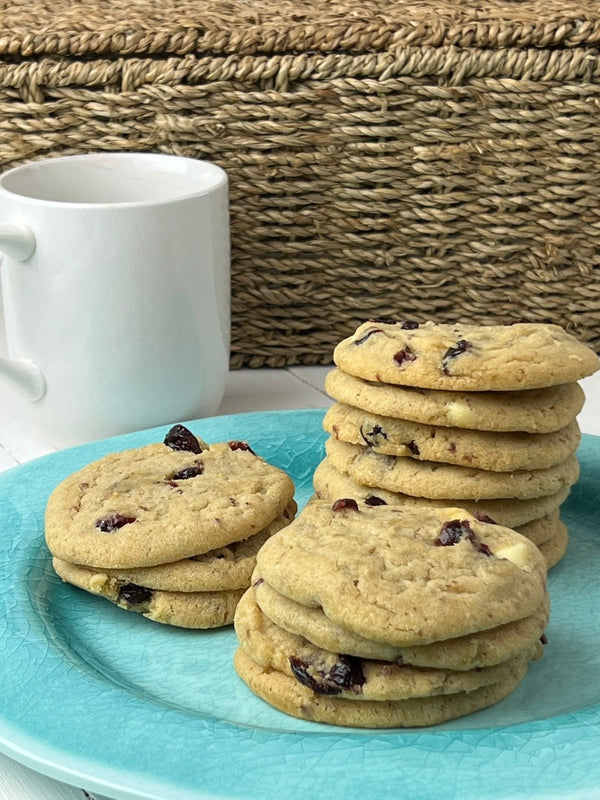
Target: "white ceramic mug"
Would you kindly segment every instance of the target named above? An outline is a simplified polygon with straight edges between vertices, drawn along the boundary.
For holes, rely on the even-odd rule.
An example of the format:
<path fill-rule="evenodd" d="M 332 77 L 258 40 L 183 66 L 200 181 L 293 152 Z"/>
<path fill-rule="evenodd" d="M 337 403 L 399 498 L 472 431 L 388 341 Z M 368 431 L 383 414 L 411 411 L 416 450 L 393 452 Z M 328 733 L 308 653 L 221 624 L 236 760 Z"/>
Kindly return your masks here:
<path fill-rule="evenodd" d="M 214 164 L 181 157 L 148 153 L 94 153 L 35 162 L 9 170 L 0 176 L 0 250 L 5 254 L 0 266 L 6 355 L 0 355 L 0 384 L 3 400 L 21 423 L 53 447 L 63 447 L 142 428 L 211 415 L 222 400 L 229 360 L 229 227 L 227 174 Z"/>

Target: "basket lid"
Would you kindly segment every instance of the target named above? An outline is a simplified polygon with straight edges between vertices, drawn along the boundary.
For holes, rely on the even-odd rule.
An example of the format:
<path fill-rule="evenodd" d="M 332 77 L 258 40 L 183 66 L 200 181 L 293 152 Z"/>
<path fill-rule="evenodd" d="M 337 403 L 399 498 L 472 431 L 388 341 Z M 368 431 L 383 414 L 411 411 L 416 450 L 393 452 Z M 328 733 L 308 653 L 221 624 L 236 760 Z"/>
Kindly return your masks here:
<path fill-rule="evenodd" d="M 301 53 L 380 52 L 403 46 L 448 46 L 502 49 L 511 47 L 564 48 L 597 46 L 600 39 L 600 4 L 595 0 L 483 0 L 473 4 L 460 0 L 327 0 L 167 0 L 43 0 L 0 0 L 1 29 L 0 53 L 3 58 L 37 58 L 45 56 L 161 56 L 191 54 L 207 55 Z"/>

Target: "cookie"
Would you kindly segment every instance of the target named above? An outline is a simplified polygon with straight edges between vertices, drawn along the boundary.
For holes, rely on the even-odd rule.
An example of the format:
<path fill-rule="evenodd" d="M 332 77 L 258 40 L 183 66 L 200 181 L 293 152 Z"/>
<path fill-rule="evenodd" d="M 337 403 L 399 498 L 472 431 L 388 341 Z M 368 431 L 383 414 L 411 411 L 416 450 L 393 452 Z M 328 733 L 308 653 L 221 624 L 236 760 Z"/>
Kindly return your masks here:
<path fill-rule="evenodd" d="M 575 419 L 558 431 L 546 434 L 530 434 L 522 432 L 493 432 L 425 425 L 370 413 L 341 403 L 336 403 L 327 410 L 323 423 L 324 430 L 341 441 L 357 445 L 368 446 L 375 453 L 413 458 L 419 460 L 445 463 L 494 471 L 531 470 L 547 468 L 560 463 L 575 453 L 581 438 L 579 427 Z"/>
<path fill-rule="evenodd" d="M 292 501 L 287 510 L 260 532 L 248 538 L 188 559 L 155 566 L 124 569 L 103 569 L 101 573 L 110 579 L 114 579 L 120 584 L 132 583 L 148 589 L 156 589 L 173 592 L 200 592 L 244 589 L 249 586 L 254 568 L 257 552 L 269 537 L 288 524 L 294 516 L 297 505 Z"/>
<path fill-rule="evenodd" d="M 559 563 L 565 555 L 569 544 L 569 536 L 567 527 L 559 520 L 552 536 L 548 539 L 538 545 L 547 565 L 547 569 L 551 569 Z"/>
<path fill-rule="evenodd" d="M 234 625 L 240 647 L 258 664 L 283 673 L 314 690 L 316 694 L 333 694 L 359 701 L 386 701 L 467 692 L 508 679 L 516 671 L 521 671 L 522 665 L 540 657 L 543 649 L 539 640 L 513 658 L 492 666 L 457 671 L 446 668 L 420 668 L 404 662 L 366 660 L 323 649 L 312 644 L 299 635 L 291 633 L 270 621 L 255 603 L 252 592 L 248 591 L 242 597 L 236 610 Z"/>
<path fill-rule="evenodd" d="M 45 519 L 45 537 L 50 552 L 62 560 L 76 564 L 106 568 L 126 568 L 158 565 L 195 556 L 253 536 L 282 514 L 294 495 L 294 486 L 289 475 L 258 457 L 245 442 L 220 443 L 207 445 L 181 426 L 174 426 L 162 442 L 111 454 L 88 465 L 60 483 L 49 497 Z"/>
<path fill-rule="evenodd" d="M 333 357 L 335 364 L 345 372 L 366 380 L 390 384 L 451 391 L 507 391 L 539 388 L 575 382 L 598 371 L 600 360 L 593 350 L 556 325 L 532 323 L 501 325 L 438 324 L 430 321 L 420 324 L 377 320 L 362 323 L 353 335 L 343 340 L 335 347 Z"/>
<path fill-rule="evenodd" d="M 543 543 L 548 541 L 555 536 L 560 522 L 559 510 L 558 508 L 553 511 L 543 516 L 516 528 L 517 532 L 531 540 L 536 546 L 540 547 Z"/>
<path fill-rule="evenodd" d="M 436 499 L 412 496 L 404 493 L 388 491 L 379 487 L 368 486 L 357 482 L 347 474 L 337 469 L 327 456 L 317 466 L 313 474 L 313 484 L 317 497 L 333 501 L 341 497 L 348 497 L 369 505 L 379 505 L 406 506 L 416 508 L 436 507 L 441 508 L 452 505 L 454 501 L 449 498 Z M 489 517 L 499 524 L 511 528 L 517 527 L 539 518 L 557 509 L 568 497 L 569 488 L 564 488 L 558 492 L 550 495 L 522 500 L 514 499 L 485 499 L 481 501 L 462 499 L 461 506 L 474 516 Z"/>
<path fill-rule="evenodd" d="M 529 616 L 541 605 L 545 595 L 546 566 L 540 551 L 533 543 L 508 528 L 482 522 L 458 508 L 417 510 L 386 506 L 360 507 L 353 501 L 331 503 L 315 499 L 308 503 L 292 523 L 265 543 L 257 555 L 257 571 L 277 592 L 305 606 L 322 609 L 326 616 L 338 625 L 363 637 L 397 646 L 426 644 L 439 640 L 462 636 Z"/>
<path fill-rule="evenodd" d="M 440 499 L 430 499 L 389 491 L 360 484 L 348 475 L 336 469 L 328 458 L 324 458 L 317 466 L 313 475 L 313 483 L 316 495 L 331 502 L 341 497 L 348 497 L 369 505 L 378 505 L 383 504 L 405 506 L 415 508 L 435 507 L 440 508 L 452 505 L 453 501 L 448 498 Z M 511 499 L 461 500 L 461 506 L 475 516 L 489 517 L 499 524 L 511 528 L 521 526 L 556 510 L 567 498 L 570 489 L 564 488 L 558 492 L 545 496 L 523 500 Z"/>
<path fill-rule="evenodd" d="M 347 474 L 360 484 L 383 488 L 389 491 L 436 499 L 451 498 L 455 500 L 469 499 L 475 500 L 505 498 L 526 499 L 553 494 L 572 486 L 578 478 L 579 468 L 577 458 L 573 455 L 560 464 L 541 470 L 520 470 L 509 472 L 497 472 L 417 460 L 412 458 L 381 455 L 366 447 L 345 443 L 330 437 L 325 446 L 327 456 L 337 470 Z"/>
<path fill-rule="evenodd" d="M 357 701 L 319 694 L 283 673 L 258 664 L 239 647 L 234 653 L 234 666 L 239 676 L 255 694 L 280 711 L 302 719 L 342 726 L 368 728 L 420 727 L 433 725 L 480 710 L 500 701 L 516 688 L 526 674 L 527 666 L 525 663 L 506 680 L 468 692 L 412 698 L 398 701 Z"/>
<path fill-rule="evenodd" d="M 233 622 L 236 606 L 245 589 L 227 591 L 187 592 L 177 592 L 154 590 L 117 580 L 99 571 L 68 563 L 57 558 L 53 558 L 53 567 L 62 580 L 95 595 L 101 596 L 123 609 L 139 613 L 145 617 L 159 623 L 186 628 L 205 629 L 225 626 Z"/>
<path fill-rule="evenodd" d="M 282 628 L 303 638 L 321 648 L 362 658 L 410 664 L 421 667 L 460 670 L 469 670 L 486 667 L 512 659 L 535 645 L 543 635 L 549 618 L 550 602 L 547 592 L 539 607 L 529 616 L 509 623 L 461 637 L 457 637 L 419 646 L 394 646 L 352 633 L 329 619 L 320 608 L 304 606 L 278 593 L 255 572 L 256 579 L 249 591 L 265 616 Z"/>
<path fill-rule="evenodd" d="M 571 422 L 583 408 L 585 398 L 583 390 L 577 382 L 544 388 L 521 391 L 491 392 L 462 392 L 422 389 L 367 381 L 334 368 L 326 376 L 324 385 L 328 395 L 337 401 L 375 414 L 432 425 L 500 432 L 521 431 L 532 433 L 547 433 L 562 429 Z"/>

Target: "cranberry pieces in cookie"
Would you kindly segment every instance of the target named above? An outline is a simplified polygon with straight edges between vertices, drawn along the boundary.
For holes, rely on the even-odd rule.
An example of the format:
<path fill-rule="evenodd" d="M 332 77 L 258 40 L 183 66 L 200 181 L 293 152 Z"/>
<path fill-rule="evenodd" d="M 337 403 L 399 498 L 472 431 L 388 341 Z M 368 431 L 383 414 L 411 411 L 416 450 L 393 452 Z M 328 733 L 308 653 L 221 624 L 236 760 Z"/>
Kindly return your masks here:
<path fill-rule="evenodd" d="M 446 375 L 450 375 L 450 369 L 451 361 L 458 356 L 470 349 L 472 346 L 471 342 L 465 339 L 460 339 L 455 346 L 448 349 L 444 354 L 442 358 L 442 372 Z"/>
<path fill-rule="evenodd" d="M 176 424 L 167 433 L 164 440 L 164 444 L 174 450 L 179 451 L 187 451 L 198 454 L 202 452 L 202 448 L 198 440 L 191 431 L 181 424 Z"/>
<path fill-rule="evenodd" d="M 349 498 L 342 498 L 335 501 L 332 506 L 332 510 L 336 512 L 344 510 L 358 511 L 358 505 L 355 499 Z"/>
<path fill-rule="evenodd" d="M 361 425 L 360 432 L 362 438 L 368 446 L 372 447 L 376 446 L 381 439 L 386 440 L 388 437 L 384 429 L 378 423 L 371 426 Z"/>
<path fill-rule="evenodd" d="M 387 505 L 386 501 L 379 497 L 375 495 L 368 495 L 364 501 L 365 505 L 372 507 L 374 506 Z"/>
<path fill-rule="evenodd" d="M 375 327 L 371 327 L 366 330 L 362 336 L 354 341 L 355 346 L 362 345 L 366 341 L 373 335 L 377 333 L 383 333 L 383 329 Z"/>
<path fill-rule="evenodd" d="M 128 517 L 117 513 L 113 513 L 97 520 L 94 526 L 101 531 L 111 533 L 123 527 L 136 521 L 136 517 Z"/>
<path fill-rule="evenodd" d="M 182 480 L 186 480 L 201 475 L 204 471 L 204 467 L 202 462 L 198 461 L 194 466 L 186 467 L 174 474 L 171 478 L 172 481 Z"/>
<path fill-rule="evenodd" d="M 467 520 L 453 520 L 444 523 L 439 534 L 434 543 L 437 546 L 453 546 L 457 544 L 464 538 L 471 542 L 477 551 L 489 556 L 493 555 L 491 551 L 487 545 L 479 541 Z"/>
<path fill-rule="evenodd" d="M 239 440 L 233 440 L 228 442 L 229 448 L 233 451 L 239 450 L 249 452 L 254 455 L 256 454 L 249 444 L 245 441 Z"/>
<path fill-rule="evenodd" d="M 396 352 L 393 357 L 394 361 L 397 365 L 397 366 L 401 366 L 408 362 L 412 362 L 416 360 L 417 357 L 411 350 L 407 345 L 404 348 Z"/>
<path fill-rule="evenodd" d="M 313 664 L 293 655 L 289 659 L 291 669 L 293 674 L 300 683 L 308 687 L 318 694 L 327 695 L 340 694 L 344 689 L 359 692 L 365 680 L 359 658 L 343 655 L 339 655 L 336 661 L 330 665 L 324 665 Z"/>
<path fill-rule="evenodd" d="M 123 601 L 129 605 L 140 605 L 149 601 L 152 597 L 152 590 L 142 586 L 132 583 L 123 584 L 119 589 L 118 596 L 119 601 Z"/>

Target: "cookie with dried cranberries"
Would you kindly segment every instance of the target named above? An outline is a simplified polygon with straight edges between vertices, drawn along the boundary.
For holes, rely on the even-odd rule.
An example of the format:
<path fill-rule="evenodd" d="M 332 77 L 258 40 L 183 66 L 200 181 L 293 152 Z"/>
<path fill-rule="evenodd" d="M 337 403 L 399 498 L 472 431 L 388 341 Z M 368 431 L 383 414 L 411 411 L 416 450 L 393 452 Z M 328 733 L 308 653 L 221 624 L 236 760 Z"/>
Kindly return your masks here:
<path fill-rule="evenodd" d="M 441 390 L 484 391 L 524 390 L 573 383 L 596 372 L 600 366 L 600 360 L 592 349 L 556 324 L 518 323 L 511 325 L 440 324 L 429 321 L 411 326 L 390 320 L 363 322 L 351 336 L 341 341 L 334 350 L 334 362 L 343 372 L 373 382 Z"/>
<path fill-rule="evenodd" d="M 276 592 L 308 608 L 319 608 L 336 624 L 360 636 L 397 646 L 426 644 L 489 629 L 530 615 L 541 606 L 546 594 L 546 563 L 535 544 L 511 529 L 478 519 L 460 507 L 410 509 L 339 502 L 333 502 L 312 498 L 291 524 L 266 542 L 257 555 L 257 572 Z"/>
<path fill-rule="evenodd" d="M 422 461 L 438 462 L 501 472 L 542 469 L 558 464 L 574 454 L 580 442 L 581 434 L 575 419 L 557 431 L 534 435 L 522 431 L 506 432 L 495 432 L 427 425 L 368 412 L 347 404 L 336 402 L 328 409 L 323 421 L 324 430 L 340 441 L 368 447 L 374 452 L 384 455 L 405 456 Z"/>
<path fill-rule="evenodd" d="M 283 513 L 293 499 L 294 485 L 290 477 L 255 453 L 249 444 L 238 441 L 207 444 L 179 424 L 167 432 L 164 441 L 110 454 L 84 467 L 62 481 L 54 490 L 48 500 L 45 517 L 45 535 L 47 546 L 53 555 L 66 562 L 91 567 L 115 568 L 150 567 L 196 556 L 250 537 L 262 530 Z"/>

